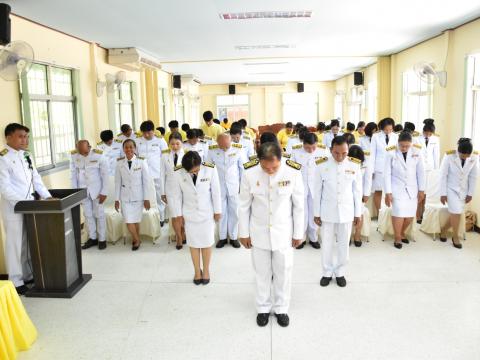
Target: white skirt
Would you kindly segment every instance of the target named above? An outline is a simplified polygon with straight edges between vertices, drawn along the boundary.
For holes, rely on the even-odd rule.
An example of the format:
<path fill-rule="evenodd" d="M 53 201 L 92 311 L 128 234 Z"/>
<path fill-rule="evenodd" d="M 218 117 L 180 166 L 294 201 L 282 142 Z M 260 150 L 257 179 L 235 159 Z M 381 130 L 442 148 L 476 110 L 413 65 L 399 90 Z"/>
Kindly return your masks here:
<path fill-rule="evenodd" d="M 383 173 L 375 172 L 374 171 L 372 183 L 372 187 L 373 191 L 383 191 L 384 185 L 384 178 Z"/>
<path fill-rule="evenodd" d="M 201 222 L 196 222 L 188 220 L 188 218 L 184 218 L 185 222 L 185 233 L 188 246 L 194 248 L 207 248 L 211 247 L 214 243 L 215 227 L 215 222 L 212 216 L 213 219 Z"/>
<path fill-rule="evenodd" d="M 143 213 L 144 203 L 143 201 L 135 201 L 131 202 L 121 202 L 121 211 L 124 219 L 127 224 L 137 223 L 141 223 Z"/>
<path fill-rule="evenodd" d="M 411 218 L 416 216 L 417 207 L 418 203 L 417 197 L 410 199 L 406 199 L 404 198 L 400 199 L 393 197 L 392 210 L 391 215 L 395 217 L 407 218 Z"/>
<path fill-rule="evenodd" d="M 448 212 L 452 214 L 462 214 L 464 211 L 465 203 L 465 199 L 461 199 L 458 194 L 454 191 L 447 189 L 447 198 Z"/>

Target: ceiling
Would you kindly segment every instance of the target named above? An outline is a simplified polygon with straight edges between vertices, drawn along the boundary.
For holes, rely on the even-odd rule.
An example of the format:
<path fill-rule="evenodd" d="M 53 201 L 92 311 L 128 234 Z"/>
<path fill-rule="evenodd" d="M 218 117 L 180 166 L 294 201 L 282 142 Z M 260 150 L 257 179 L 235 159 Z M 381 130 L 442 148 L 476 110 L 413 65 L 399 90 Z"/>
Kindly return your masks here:
<path fill-rule="evenodd" d="M 480 16 L 480 2 L 476 0 L 437 1 L 431 0 L 405 0 L 401 1 L 373 0 L 339 0 L 335 1 L 317 0 L 147 0 L 83 0 L 79 1 L 57 0 L 2 0 L 12 6 L 12 12 L 45 25 L 99 44 L 104 47 L 137 47 L 158 58 L 166 71 L 177 74 L 193 74 L 203 83 L 232 83 L 282 81 L 319 81 L 335 79 L 374 62 L 377 56 L 394 53 Z M 308 11 L 312 11 L 312 18 L 278 18 L 231 20 L 223 20 L 218 14 L 269 11 Z"/>

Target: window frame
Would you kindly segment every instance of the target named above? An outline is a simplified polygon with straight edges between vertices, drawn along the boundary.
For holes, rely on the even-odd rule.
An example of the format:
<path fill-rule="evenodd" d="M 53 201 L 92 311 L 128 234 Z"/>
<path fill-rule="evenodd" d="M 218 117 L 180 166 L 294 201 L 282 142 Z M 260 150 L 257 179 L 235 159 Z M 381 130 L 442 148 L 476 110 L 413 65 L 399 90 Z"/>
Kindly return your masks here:
<path fill-rule="evenodd" d="M 414 123 L 417 128 L 421 128 L 423 124 L 423 120 L 426 118 L 431 118 L 433 113 L 434 84 L 429 84 L 422 82 L 422 80 L 417 77 L 413 70 L 408 70 L 402 73 L 402 82 L 401 80 L 402 88 L 402 114 L 401 118 L 403 124 L 408 121 Z M 427 102 L 428 106 L 427 113 L 422 119 L 420 116 L 420 109 L 417 113 L 417 119 L 411 119 L 407 116 L 409 112 L 407 108 L 410 99 L 417 97 L 419 102 L 420 102 L 422 96 L 427 96 Z M 420 87 L 411 92 L 406 86 L 405 78 L 409 76 L 413 76 L 417 78 L 417 83 Z M 425 84 L 426 88 L 425 90 L 422 90 L 422 84 Z"/>
<path fill-rule="evenodd" d="M 478 146 L 480 143 L 480 111 L 477 115 L 477 109 L 480 108 L 480 53 L 475 53 L 466 56 L 465 63 L 465 90 L 464 113 L 463 129 L 462 133 L 464 137 L 471 138 L 474 146 Z M 478 77 L 478 84 L 475 83 L 475 77 Z M 477 70 L 479 73 L 475 74 Z"/>
<path fill-rule="evenodd" d="M 217 118 L 221 121 L 222 121 L 224 116 L 223 115 L 221 116 L 219 111 L 219 107 L 227 109 L 227 113 L 228 115 L 228 108 L 241 107 L 247 107 L 248 109 L 248 114 L 247 119 L 250 118 L 251 114 L 251 94 L 247 94 L 242 93 L 233 95 L 227 94 L 219 94 L 215 96 L 216 110 L 216 118 Z M 233 103 L 229 105 L 219 105 L 218 102 L 219 97 L 234 97 L 236 96 L 245 96 L 248 100 L 248 104 L 243 103 L 237 104 Z M 229 120 L 232 124 L 232 122 L 240 120 L 241 118 L 236 119 L 234 118 L 229 118 Z"/>

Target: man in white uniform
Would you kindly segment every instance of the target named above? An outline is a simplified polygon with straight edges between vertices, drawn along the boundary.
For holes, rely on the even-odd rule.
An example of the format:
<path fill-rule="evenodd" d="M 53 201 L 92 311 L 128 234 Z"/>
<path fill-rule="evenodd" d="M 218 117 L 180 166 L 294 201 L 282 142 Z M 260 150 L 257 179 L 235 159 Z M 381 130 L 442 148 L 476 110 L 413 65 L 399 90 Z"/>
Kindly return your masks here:
<path fill-rule="evenodd" d="M 324 145 L 328 148 L 331 148 L 331 143 L 333 138 L 343 135 L 343 134 L 340 130 L 340 123 L 338 119 L 332 119 L 330 123 L 330 130 L 324 133 L 323 137 L 323 141 Z"/>
<path fill-rule="evenodd" d="M 121 141 L 114 141 L 113 132 L 110 130 L 105 130 L 100 133 L 101 142 L 97 143 L 97 148 L 103 152 L 103 154 L 107 160 L 109 165 L 109 172 L 110 176 L 115 176 L 115 171 L 117 160 L 123 152 L 121 145 Z"/>
<path fill-rule="evenodd" d="M 21 124 L 11 123 L 5 127 L 6 147 L 0 153 L 0 179 L 1 213 L 6 235 L 5 248 L 5 254 L 6 266 L 9 277 L 20 295 L 24 294 L 28 289 L 25 284 L 33 283 L 31 267 L 29 263 L 26 236 L 23 219 L 23 214 L 16 214 L 13 209 L 18 201 L 34 199 L 33 193 L 37 192 L 40 198 L 45 199 L 52 197 L 44 185 L 41 178 L 32 163 L 30 156 L 27 151 L 29 129 Z"/>
<path fill-rule="evenodd" d="M 319 285 L 328 286 L 334 274 L 338 286 L 342 287 L 346 286 L 345 271 L 349 254 L 349 241 L 352 230 L 352 224 L 357 225 L 362 214 L 362 173 L 359 160 L 354 158 L 346 158 L 349 150 L 346 140 L 343 136 L 336 136 L 332 141 L 331 151 L 332 157 L 325 157 L 317 160 L 318 172 L 316 183 L 317 187 L 314 198 L 314 214 L 317 225 L 321 226 L 323 275 Z M 337 244 L 337 262 L 335 265 L 333 247 Z"/>
<path fill-rule="evenodd" d="M 218 145 L 210 145 L 207 161 L 216 165 L 221 185 L 222 209 L 222 215 L 219 225 L 219 240 L 216 246 L 218 248 L 223 248 L 228 242 L 230 238 L 230 244 L 235 248 L 239 248 L 238 235 L 238 197 L 241 177 L 243 170 L 243 164 L 247 162 L 241 144 L 232 144 L 230 135 L 226 133 L 221 133 L 217 139 Z"/>
<path fill-rule="evenodd" d="M 96 245 L 101 250 L 106 249 L 106 222 L 104 208 L 104 203 L 107 197 L 108 191 L 109 164 L 102 151 L 97 149 L 91 150 L 90 143 L 86 140 L 80 140 L 77 144 L 77 149 L 71 152 L 72 155 L 70 164 L 71 176 L 71 185 L 73 189 L 80 188 L 87 188 L 87 197 L 82 203 L 83 211 L 87 225 L 89 238 L 81 248 L 86 249 Z"/>
<path fill-rule="evenodd" d="M 242 245 L 248 249 L 252 249 L 252 258 L 256 276 L 256 292 L 257 324 L 264 327 L 268 324 L 270 312 L 273 310 L 279 325 L 284 327 L 289 325 L 288 311 L 290 302 L 292 267 L 293 267 L 293 249 L 301 244 L 304 231 L 304 187 L 300 170 L 301 165 L 290 160 L 282 162 L 282 151 L 278 143 L 268 142 L 261 145 L 258 151 L 258 158 L 245 164 L 245 171 L 242 178 L 239 205 L 239 235 Z M 273 281 L 273 299 L 271 291 Z"/>
<path fill-rule="evenodd" d="M 183 142 L 183 147 L 185 152 L 190 151 L 196 151 L 201 157 L 202 161 L 206 161 L 208 152 L 208 146 L 207 142 L 199 138 L 199 129 L 190 129 L 186 131 L 187 140 Z"/>
<path fill-rule="evenodd" d="M 234 123 L 228 132 L 230 135 L 233 143 L 242 145 L 242 149 L 244 154 L 245 159 L 250 159 L 253 155 L 254 157 L 255 153 L 253 143 L 248 136 L 243 136 L 242 134 L 242 130 L 241 125 L 237 124 L 239 123 Z"/>

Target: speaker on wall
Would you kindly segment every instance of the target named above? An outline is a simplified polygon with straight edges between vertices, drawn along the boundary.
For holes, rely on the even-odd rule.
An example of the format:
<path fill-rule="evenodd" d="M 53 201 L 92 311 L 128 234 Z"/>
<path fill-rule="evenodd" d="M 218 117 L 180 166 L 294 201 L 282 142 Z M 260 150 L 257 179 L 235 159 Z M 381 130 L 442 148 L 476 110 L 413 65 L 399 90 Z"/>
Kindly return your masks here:
<path fill-rule="evenodd" d="M 304 83 L 297 83 L 297 92 L 300 93 L 304 92 Z"/>
<path fill-rule="evenodd" d="M 364 84 L 364 79 L 363 72 L 354 72 L 354 84 L 355 86 L 359 86 Z"/>
<path fill-rule="evenodd" d="M 235 95 L 236 93 L 236 86 L 234 85 L 229 85 L 229 94 L 231 95 Z"/>
<path fill-rule="evenodd" d="M 179 75 L 173 75 L 173 88 L 176 89 L 181 89 L 181 76 Z"/>
<path fill-rule="evenodd" d="M 0 45 L 5 45 L 11 42 L 11 24 L 10 15 L 11 9 L 9 5 L 1 3 L 0 6 Z"/>

